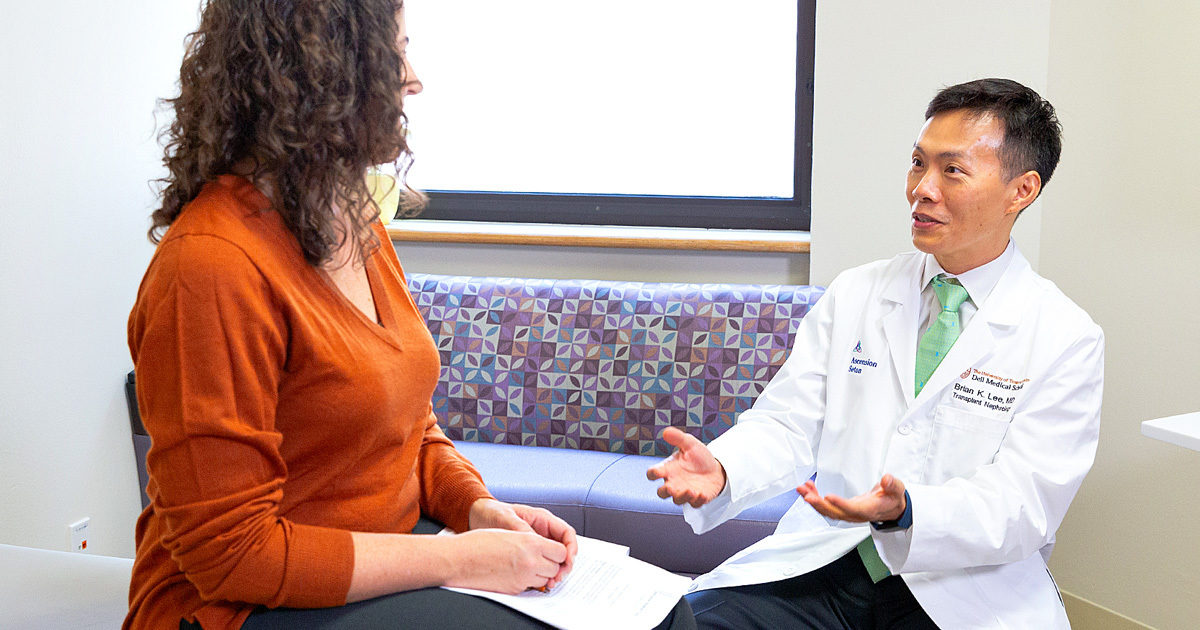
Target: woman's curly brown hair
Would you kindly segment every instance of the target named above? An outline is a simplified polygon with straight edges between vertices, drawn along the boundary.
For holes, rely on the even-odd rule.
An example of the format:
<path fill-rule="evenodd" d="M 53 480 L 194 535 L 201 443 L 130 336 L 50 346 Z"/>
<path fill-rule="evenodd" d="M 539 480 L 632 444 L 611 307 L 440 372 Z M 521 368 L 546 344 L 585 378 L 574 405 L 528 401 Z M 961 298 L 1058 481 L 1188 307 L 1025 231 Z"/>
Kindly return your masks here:
<path fill-rule="evenodd" d="M 156 242 L 207 182 L 232 171 L 234 165 L 247 159 L 253 166 L 252 179 L 270 181 L 273 206 L 297 240 L 309 265 L 322 265 L 348 237 L 357 253 L 365 257 L 380 244 L 368 227 L 380 214 L 371 198 L 364 177 L 369 166 L 392 161 L 402 178 L 412 160 L 404 135 L 402 95 L 406 79 L 397 40 L 397 17 L 404 3 L 400 0 L 209 0 L 203 7 L 199 29 L 189 36 L 180 75 L 179 96 L 163 102 L 174 109 L 174 120 L 163 133 L 167 177 L 163 178 L 162 206 L 152 214 L 151 241 Z M 335 222 L 334 207 L 347 214 L 349 231 Z M 408 209 L 420 208 L 420 194 L 407 194 Z"/>

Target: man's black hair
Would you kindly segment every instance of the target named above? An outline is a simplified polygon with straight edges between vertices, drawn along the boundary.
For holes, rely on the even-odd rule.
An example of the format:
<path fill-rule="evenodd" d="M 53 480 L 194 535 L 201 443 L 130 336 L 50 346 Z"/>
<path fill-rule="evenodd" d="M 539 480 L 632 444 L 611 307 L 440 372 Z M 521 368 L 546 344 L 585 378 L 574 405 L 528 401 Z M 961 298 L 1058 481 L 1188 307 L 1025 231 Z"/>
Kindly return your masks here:
<path fill-rule="evenodd" d="M 1040 176 L 1043 188 L 1049 181 L 1059 161 L 1061 153 L 1061 127 L 1053 106 L 1035 91 L 1010 79 L 985 78 L 944 88 L 930 102 L 925 113 L 926 120 L 940 113 L 957 110 L 966 110 L 976 116 L 992 116 L 1003 125 L 1004 137 L 999 153 L 1006 181 L 1030 170 L 1036 170 Z"/>

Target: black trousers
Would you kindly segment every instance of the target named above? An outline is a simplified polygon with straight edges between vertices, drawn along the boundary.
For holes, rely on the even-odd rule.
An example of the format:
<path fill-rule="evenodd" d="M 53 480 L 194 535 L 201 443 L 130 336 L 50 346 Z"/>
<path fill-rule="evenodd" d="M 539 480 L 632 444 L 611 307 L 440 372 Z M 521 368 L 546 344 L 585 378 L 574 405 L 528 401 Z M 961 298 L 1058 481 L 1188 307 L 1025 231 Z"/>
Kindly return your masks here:
<path fill-rule="evenodd" d="M 891 576 L 876 584 L 872 582 L 857 552 L 853 551 L 825 567 L 784 581 L 694 592 L 686 597 L 694 613 L 697 627 L 703 629 L 812 629 L 817 630 L 934 629 L 938 628 L 922 609 L 900 577 Z"/>
<path fill-rule="evenodd" d="M 545 630 L 553 627 L 490 600 L 436 588 L 428 588 L 388 595 L 332 608 L 314 609 L 299 609 L 285 608 L 256 610 L 244 623 L 241 630 L 289 630 L 297 628 L 331 630 L 402 628 L 473 630 L 511 629 L 516 630 Z M 694 630 L 696 626 L 687 602 L 682 598 L 658 628 L 676 630 Z M 423 517 L 413 530 L 413 534 L 435 534 L 443 526 Z M 181 621 L 180 629 L 199 627 Z"/>
<path fill-rule="evenodd" d="M 385 629 L 508 630 L 545 630 L 553 627 L 490 600 L 436 588 L 394 594 L 334 608 L 316 609 L 285 609 L 266 610 L 252 614 L 242 626 L 242 630 L 280 630 L 309 629 L 334 630 Z M 696 627 L 686 601 L 682 598 L 657 629 L 692 630 Z"/>

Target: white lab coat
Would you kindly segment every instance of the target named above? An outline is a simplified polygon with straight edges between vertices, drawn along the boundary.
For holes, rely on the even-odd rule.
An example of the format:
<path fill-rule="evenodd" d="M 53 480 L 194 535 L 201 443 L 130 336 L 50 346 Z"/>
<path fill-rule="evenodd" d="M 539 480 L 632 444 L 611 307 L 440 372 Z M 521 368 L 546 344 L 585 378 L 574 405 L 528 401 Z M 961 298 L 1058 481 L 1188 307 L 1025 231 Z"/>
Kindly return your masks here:
<path fill-rule="evenodd" d="M 887 472 L 904 481 L 913 502 L 913 526 L 901 532 L 875 532 L 869 526 L 826 519 L 800 500 L 782 518 L 774 534 L 739 553 L 693 583 L 693 590 L 776 581 L 814 570 L 847 553 L 869 534 L 892 573 L 901 575 L 927 614 L 942 628 L 1069 628 L 1059 594 L 1046 566 L 1055 533 L 1095 456 L 1102 394 L 1103 336 L 1099 327 L 1050 282 L 1036 275 L 1017 251 L 999 280 L 918 397 L 913 397 L 923 254 L 913 252 L 842 273 L 801 323 L 790 357 L 756 402 L 730 430 L 709 445 L 728 475 L 728 484 L 718 499 L 699 509 L 685 508 L 685 517 L 698 534 L 709 530 L 747 507 L 799 485 L 815 472 L 818 491 L 850 497 L 866 492 Z"/>

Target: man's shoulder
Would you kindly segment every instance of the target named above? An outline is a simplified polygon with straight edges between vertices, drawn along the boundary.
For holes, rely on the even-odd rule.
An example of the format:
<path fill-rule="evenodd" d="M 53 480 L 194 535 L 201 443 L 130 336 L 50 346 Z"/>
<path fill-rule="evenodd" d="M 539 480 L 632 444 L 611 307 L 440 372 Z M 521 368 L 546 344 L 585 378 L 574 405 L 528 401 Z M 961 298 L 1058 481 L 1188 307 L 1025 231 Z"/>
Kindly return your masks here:
<path fill-rule="evenodd" d="M 1044 318 L 1068 330 L 1080 331 L 1090 335 L 1100 336 L 1103 332 L 1086 310 L 1065 293 L 1055 282 L 1028 268 L 1021 278 L 1024 290 L 1037 305 L 1038 312 L 1053 314 L 1051 317 Z"/>

